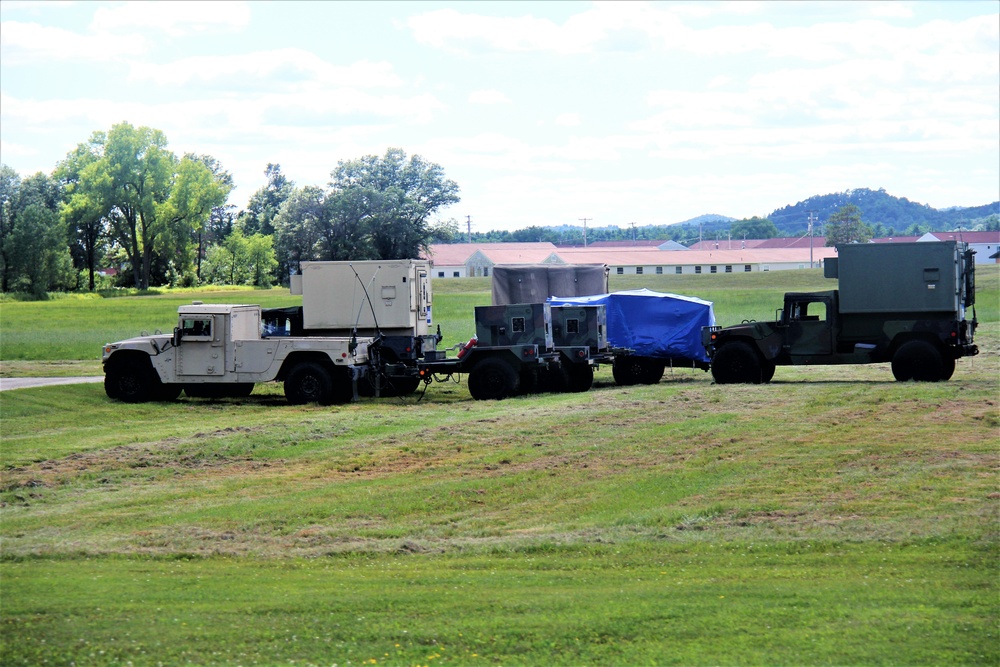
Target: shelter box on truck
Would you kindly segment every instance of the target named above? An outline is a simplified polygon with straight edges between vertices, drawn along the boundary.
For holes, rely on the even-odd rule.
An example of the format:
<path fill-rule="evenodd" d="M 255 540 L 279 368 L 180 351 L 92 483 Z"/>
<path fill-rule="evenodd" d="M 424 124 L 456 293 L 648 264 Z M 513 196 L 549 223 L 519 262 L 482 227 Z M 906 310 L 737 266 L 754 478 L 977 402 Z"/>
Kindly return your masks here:
<path fill-rule="evenodd" d="M 329 335 L 349 335 L 354 330 L 371 336 L 376 330 L 385 335 L 424 336 L 431 332 L 432 302 L 428 262 L 421 260 L 386 260 L 382 261 L 337 262 L 301 262 L 301 274 L 292 276 L 291 293 L 303 295 L 303 328 L 307 331 L 320 330 Z"/>
<path fill-rule="evenodd" d="M 939 312 L 960 313 L 966 300 L 967 289 L 974 289 L 972 270 L 964 273 L 970 280 L 963 280 L 963 249 L 954 243 L 917 242 L 892 244 L 847 244 L 837 246 L 838 256 L 825 261 L 824 277 L 839 280 L 839 310 L 841 314 L 864 313 Z"/>

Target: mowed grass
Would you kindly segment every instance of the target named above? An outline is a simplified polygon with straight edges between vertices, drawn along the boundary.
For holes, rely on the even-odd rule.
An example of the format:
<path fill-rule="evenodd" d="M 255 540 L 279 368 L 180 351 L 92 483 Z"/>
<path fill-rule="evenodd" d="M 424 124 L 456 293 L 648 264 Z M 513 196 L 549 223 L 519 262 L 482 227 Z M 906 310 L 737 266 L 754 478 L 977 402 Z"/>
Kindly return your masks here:
<path fill-rule="evenodd" d="M 980 357 L 960 360 L 953 381 L 937 384 L 895 383 L 886 366 L 779 369 L 770 386 L 717 387 L 703 371 L 673 369 L 657 386 L 621 388 L 603 368 L 592 392 L 475 403 L 462 383 L 435 383 L 421 400 L 369 399 L 342 407 L 287 406 L 278 386 L 258 387 L 251 399 L 130 406 L 107 401 L 100 385 L 61 386 L 0 393 L 0 540 L 0 663 L 5 664 L 542 664 L 997 664 L 999 660 L 997 567 L 1000 322 L 983 317 L 998 297 L 996 272 L 980 271 Z M 435 317 L 458 343 L 471 334 L 471 306 L 489 304 L 488 281 L 461 293 L 456 282 L 436 290 Z M 720 323 L 739 321 L 738 304 L 723 306 L 729 289 L 746 290 L 729 276 L 700 277 L 699 292 L 649 284 L 650 289 L 704 295 L 713 291 Z M 784 289 L 826 289 L 829 283 L 794 286 L 761 281 L 748 297 L 778 307 Z M 145 296 L 134 307 L 162 307 Z"/>

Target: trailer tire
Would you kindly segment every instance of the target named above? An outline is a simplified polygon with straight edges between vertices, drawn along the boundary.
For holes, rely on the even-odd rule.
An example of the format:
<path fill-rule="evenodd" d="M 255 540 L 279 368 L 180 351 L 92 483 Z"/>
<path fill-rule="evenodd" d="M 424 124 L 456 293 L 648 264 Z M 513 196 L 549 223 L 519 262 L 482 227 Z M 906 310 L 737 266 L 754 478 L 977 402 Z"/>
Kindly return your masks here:
<path fill-rule="evenodd" d="M 109 364 L 106 370 L 104 383 L 106 395 L 110 398 L 128 403 L 137 403 L 146 402 L 154 398 L 161 385 L 158 377 L 147 359 L 130 358 L 123 361 Z"/>
<path fill-rule="evenodd" d="M 911 340 L 901 345 L 893 355 L 891 362 L 892 373 L 896 380 L 902 382 L 912 380 L 920 382 L 934 382 L 948 379 L 949 376 L 942 353 L 936 346 L 925 340 Z"/>
<path fill-rule="evenodd" d="M 717 384 L 759 384 L 764 381 L 765 374 L 760 357 L 754 349 L 746 343 L 737 341 L 726 344 L 717 350 L 711 364 L 711 370 L 713 378 Z"/>
<path fill-rule="evenodd" d="M 505 361 L 495 358 L 486 358 L 476 364 L 469 373 L 468 385 L 470 393 L 475 400 L 499 400 L 516 395 L 520 388 L 520 380 L 517 372 Z"/>
<path fill-rule="evenodd" d="M 621 386 L 629 386 L 639 384 L 645 384 L 650 385 L 659 383 L 665 370 L 665 361 L 629 355 L 615 359 L 612 368 L 612 373 L 616 383 Z"/>
<path fill-rule="evenodd" d="M 333 385 L 333 380 L 328 370 L 321 364 L 307 361 L 299 363 L 290 370 L 284 382 L 284 392 L 289 404 L 298 405 L 315 402 L 321 405 L 329 405 L 334 402 Z"/>
<path fill-rule="evenodd" d="M 573 393 L 582 393 L 590 390 L 593 385 L 594 375 L 593 367 L 588 364 L 570 364 L 568 367 L 563 365 L 563 371 L 565 376 L 567 391 Z"/>
<path fill-rule="evenodd" d="M 942 381 L 946 381 L 950 380 L 954 373 L 956 366 L 956 359 L 952 356 L 945 354 L 942 359 L 942 371 L 940 379 Z"/>

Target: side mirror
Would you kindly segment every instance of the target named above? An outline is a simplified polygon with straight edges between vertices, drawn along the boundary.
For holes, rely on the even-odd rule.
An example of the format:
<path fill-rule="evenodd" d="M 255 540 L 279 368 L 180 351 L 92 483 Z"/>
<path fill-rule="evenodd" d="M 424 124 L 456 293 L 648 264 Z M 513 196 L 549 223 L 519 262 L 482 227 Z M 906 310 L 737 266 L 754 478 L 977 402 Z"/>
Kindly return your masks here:
<path fill-rule="evenodd" d="M 181 330 L 179 327 L 175 327 L 173 331 L 172 339 L 172 343 L 174 347 L 179 347 L 181 343 Z"/>
<path fill-rule="evenodd" d="M 786 316 L 786 312 L 782 309 L 776 309 L 776 319 L 779 324 L 783 326 L 788 324 Z"/>

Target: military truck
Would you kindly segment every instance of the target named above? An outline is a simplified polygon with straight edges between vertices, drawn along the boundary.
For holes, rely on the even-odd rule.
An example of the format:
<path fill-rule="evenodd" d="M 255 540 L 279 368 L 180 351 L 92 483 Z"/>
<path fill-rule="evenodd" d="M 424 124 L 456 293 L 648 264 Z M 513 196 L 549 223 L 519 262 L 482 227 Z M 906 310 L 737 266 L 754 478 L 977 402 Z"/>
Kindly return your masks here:
<path fill-rule="evenodd" d="M 356 395 L 357 381 L 367 372 L 368 348 L 373 339 L 356 337 L 322 338 L 266 337 L 261 335 L 261 308 L 254 305 L 203 304 L 196 302 L 178 309 L 178 325 L 172 333 L 143 336 L 105 345 L 102 358 L 105 375 L 105 391 L 110 398 L 130 402 L 177 399 L 182 390 L 191 397 L 212 398 L 249 396 L 257 382 L 283 381 L 286 398 L 293 404 L 312 402 L 327 404 L 347 402 Z"/>
<path fill-rule="evenodd" d="M 960 241 L 878 244 L 846 244 L 837 246 L 838 257 L 826 260 L 823 276 L 839 280 L 838 290 L 809 293 L 788 293 L 774 322 L 745 321 L 739 325 L 724 327 L 714 326 L 702 328 L 702 342 L 708 354 L 714 380 L 720 384 L 770 382 L 778 365 L 807 365 L 890 363 L 896 381 L 946 381 L 953 376 L 957 359 L 979 353 L 973 339 L 977 324 L 975 313 L 975 252 Z"/>
<path fill-rule="evenodd" d="M 302 272 L 292 280 L 292 293 L 303 295 L 303 306 L 262 310 L 259 306 L 195 303 L 178 309 L 178 324 L 173 333 L 144 336 L 105 345 L 102 358 L 107 396 L 129 402 L 176 399 L 182 390 L 190 397 L 237 397 L 249 395 L 257 382 L 283 381 L 286 398 L 293 404 L 311 402 L 326 404 L 346 402 L 375 386 L 375 393 L 410 393 L 419 386 L 419 379 L 407 372 L 393 385 L 387 372 L 401 364 L 414 365 L 416 359 L 434 348 L 440 336 L 430 334 L 431 294 L 428 262 L 420 260 L 356 262 L 302 262 Z"/>

